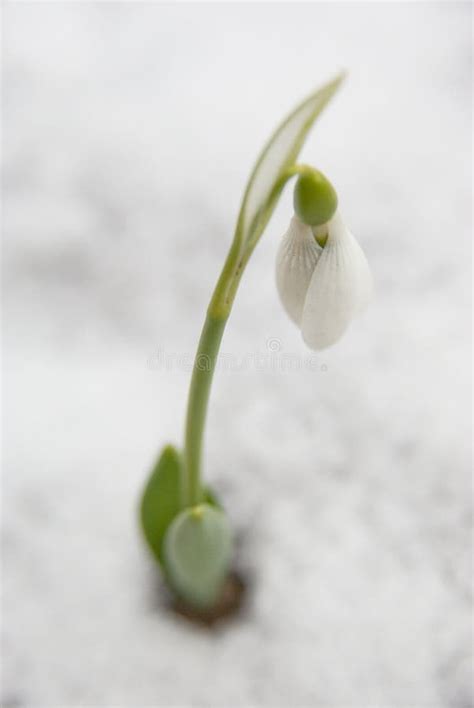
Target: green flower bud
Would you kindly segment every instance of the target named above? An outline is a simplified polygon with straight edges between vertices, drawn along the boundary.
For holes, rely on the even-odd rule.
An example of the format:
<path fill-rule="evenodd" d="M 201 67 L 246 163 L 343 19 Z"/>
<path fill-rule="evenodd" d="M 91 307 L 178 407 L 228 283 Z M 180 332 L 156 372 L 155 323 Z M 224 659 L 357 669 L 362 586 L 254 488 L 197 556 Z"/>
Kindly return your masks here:
<path fill-rule="evenodd" d="M 294 189 L 294 206 L 295 212 L 302 222 L 310 226 L 319 226 L 328 222 L 334 214 L 336 210 L 338 201 L 336 192 L 331 184 L 323 174 L 317 170 L 313 169 L 299 176 Z"/>

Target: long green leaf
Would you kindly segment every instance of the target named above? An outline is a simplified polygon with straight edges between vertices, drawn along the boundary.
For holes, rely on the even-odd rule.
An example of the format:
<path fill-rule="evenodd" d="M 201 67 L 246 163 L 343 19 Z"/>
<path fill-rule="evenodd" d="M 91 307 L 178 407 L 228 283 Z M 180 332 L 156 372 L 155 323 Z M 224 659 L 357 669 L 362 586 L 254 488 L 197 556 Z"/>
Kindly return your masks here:
<path fill-rule="evenodd" d="M 313 93 L 300 104 L 292 112 L 277 128 L 264 148 L 251 174 L 245 191 L 239 215 L 236 237 L 242 245 L 255 239 L 255 228 L 261 232 L 268 221 L 276 204 L 276 199 L 272 199 L 279 182 L 287 169 L 293 165 L 314 122 L 329 102 L 339 87 L 345 76 L 342 72 L 334 79 Z M 264 214 L 264 224 L 259 217 Z"/>

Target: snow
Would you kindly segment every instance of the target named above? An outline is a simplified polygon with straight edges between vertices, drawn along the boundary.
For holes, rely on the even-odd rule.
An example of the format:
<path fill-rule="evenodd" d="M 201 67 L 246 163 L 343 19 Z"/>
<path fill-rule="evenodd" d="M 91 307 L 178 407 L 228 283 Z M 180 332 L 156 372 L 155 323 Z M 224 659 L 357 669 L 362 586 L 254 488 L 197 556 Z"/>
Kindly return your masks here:
<path fill-rule="evenodd" d="M 469 659 L 471 614 L 469 338 L 471 7 L 466 3 L 202 4 L 104 3 L 12 3 L 4 7 L 4 322 L 3 639 L 5 708 L 41 706 L 379 708 L 467 708 L 473 701 Z M 274 283 L 274 258 L 291 215 L 291 189 L 285 194 L 244 276 L 222 347 L 233 365 L 220 366 L 213 389 L 206 439 L 206 472 L 229 512 L 238 535 L 238 563 L 251 585 L 243 615 L 210 633 L 170 614 L 136 524 L 136 502 L 148 471 L 163 443 L 181 440 L 190 364 L 207 302 L 229 244 L 242 190 L 255 156 L 276 123 L 295 102 L 342 67 L 351 71 L 347 84 L 319 122 L 301 155 L 335 183 L 345 218 L 367 253 L 377 283 L 375 302 L 335 348 L 312 355 L 281 308 Z M 295 371 L 282 371 L 282 357 L 292 353 L 300 363 Z"/>

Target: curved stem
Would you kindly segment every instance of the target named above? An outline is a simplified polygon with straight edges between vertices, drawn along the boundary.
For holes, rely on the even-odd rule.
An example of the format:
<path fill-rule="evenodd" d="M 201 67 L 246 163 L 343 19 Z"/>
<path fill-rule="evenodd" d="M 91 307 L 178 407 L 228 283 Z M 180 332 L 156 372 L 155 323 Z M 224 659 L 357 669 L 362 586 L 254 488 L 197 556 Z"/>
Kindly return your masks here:
<path fill-rule="evenodd" d="M 202 502 L 202 492 L 200 474 L 203 434 L 211 385 L 220 344 L 225 327 L 227 318 L 215 318 L 208 312 L 202 331 L 194 363 L 189 395 L 186 423 L 185 436 L 184 461 L 183 500 L 185 506 L 193 506 Z"/>
<path fill-rule="evenodd" d="M 240 280 L 246 265 L 273 211 L 275 205 L 286 183 L 290 178 L 311 168 L 304 165 L 293 165 L 282 174 L 276 183 L 263 209 L 257 214 L 250 231 L 252 237 L 243 243 L 240 217 L 237 227 L 236 233 L 210 302 L 194 361 L 186 415 L 184 457 L 183 506 L 193 506 L 202 502 L 201 468 L 203 435 L 211 386 L 220 344 Z"/>
<path fill-rule="evenodd" d="M 201 469 L 203 433 L 206 419 L 208 402 L 220 344 L 231 309 L 238 283 L 243 271 L 240 220 L 230 249 L 210 302 L 194 361 L 187 408 L 185 431 L 183 497 L 183 506 L 194 506 L 202 501 Z"/>

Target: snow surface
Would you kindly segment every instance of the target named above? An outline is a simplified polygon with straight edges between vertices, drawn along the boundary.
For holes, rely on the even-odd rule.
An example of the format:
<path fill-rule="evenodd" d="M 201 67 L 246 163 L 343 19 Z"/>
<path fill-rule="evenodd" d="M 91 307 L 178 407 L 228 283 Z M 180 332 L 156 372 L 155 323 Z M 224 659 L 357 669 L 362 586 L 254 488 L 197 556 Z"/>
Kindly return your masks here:
<path fill-rule="evenodd" d="M 469 707 L 473 700 L 470 673 L 470 359 L 469 336 L 471 8 L 468 3 L 178 5 L 131 3 L 11 3 L 4 6 L 4 344 L 4 706 L 164 706 L 330 708 Z M 222 346 L 228 360 L 215 377 L 206 440 L 206 469 L 239 533 L 238 562 L 252 584 L 243 616 L 210 633 L 168 613 L 153 568 L 136 528 L 136 502 L 150 465 L 164 442 L 181 440 L 190 363 L 208 299 L 229 244 L 242 190 L 255 156 L 274 126 L 295 102 L 342 67 L 351 70 L 347 85 L 318 124 L 301 157 L 326 172 L 337 187 L 345 219 L 364 247 L 374 271 L 377 293 L 374 303 L 337 346 L 312 357 L 278 303 L 273 271 L 276 248 L 291 216 L 291 190 L 286 193 L 246 272 Z M 282 372 L 282 356 L 293 352 L 299 370 Z"/>

